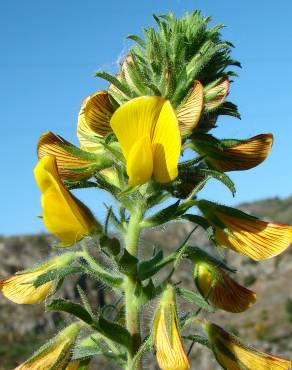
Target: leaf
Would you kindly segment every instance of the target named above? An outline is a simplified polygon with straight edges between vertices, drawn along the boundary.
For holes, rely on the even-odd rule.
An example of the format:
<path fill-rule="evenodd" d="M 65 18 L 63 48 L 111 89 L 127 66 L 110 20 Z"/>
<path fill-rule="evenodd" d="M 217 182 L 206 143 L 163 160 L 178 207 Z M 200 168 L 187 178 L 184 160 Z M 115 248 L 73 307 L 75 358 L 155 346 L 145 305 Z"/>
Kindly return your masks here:
<path fill-rule="evenodd" d="M 133 359 L 132 365 L 132 369 L 135 370 L 136 370 L 139 365 L 139 363 L 143 356 L 145 352 L 150 351 L 153 345 L 152 343 L 152 339 L 151 335 L 144 340 L 140 347 L 138 351 L 135 355 Z"/>
<path fill-rule="evenodd" d="M 187 339 L 193 341 L 193 342 L 201 344 L 208 347 L 209 348 L 210 348 L 210 344 L 208 338 L 204 337 L 205 336 L 195 335 L 189 335 L 187 336 L 183 336 L 183 339 Z"/>
<path fill-rule="evenodd" d="M 116 260 L 118 264 L 120 271 L 125 274 L 129 276 L 135 276 L 137 273 L 137 269 L 138 259 L 134 256 L 129 253 L 126 249 L 124 249 L 122 255 L 117 259 Z"/>
<path fill-rule="evenodd" d="M 138 273 L 138 277 L 142 280 L 144 280 L 152 276 L 158 272 L 160 270 L 161 266 L 159 266 L 159 261 L 160 263 L 163 258 L 163 251 L 161 250 L 153 257 L 149 260 L 147 261 L 143 261 L 139 262 L 137 267 Z"/>
<path fill-rule="evenodd" d="M 144 228 L 145 227 L 152 227 L 160 225 L 169 221 L 175 218 L 176 214 L 176 212 L 179 206 L 180 200 L 178 200 L 178 201 L 167 207 L 159 211 L 155 214 L 154 215 L 147 218 L 142 222 Z"/>
<path fill-rule="evenodd" d="M 186 214 L 181 216 L 182 219 L 185 219 L 202 227 L 207 233 L 208 237 L 211 240 L 213 238 L 214 234 L 214 229 L 212 225 L 203 217 L 198 215 L 188 214 Z"/>
<path fill-rule="evenodd" d="M 154 299 L 157 294 L 157 291 L 152 280 L 150 278 L 149 281 L 147 285 L 145 286 L 141 285 L 143 284 L 139 282 L 137 282 L 135 290 L 135 294 L 139 301 L 139 304 L 142 305 L 146 304 L 148 302 L 153 299 Z"/>
<path fill-rule="evenodd" d="M 130 332 L 122 326 L 116 323 L 109 321 L 102 317 L 98 320 L 98 325 L 97 330 L 99 331 L 108 338 L 124 346 L 129 350 L 131 350 L 132 346 L 132 338 Z"/>
<path fill-rule="evenodd" d="M 65 266 L 67 267 L 63 267 L 56 269 L 51 270 L 41 275 L 35 280 L 33 284 L 36 288 L 50 281 L 57 279 L 61 279 L 69 275 L 77 273 L 81 273 L 85 271 L 84 270 L 83 267 L 79 266 Z"/>
<path fill-rule="evenodd" d="M 59 299 L 54 299 L 47 307 L 48 312 L 49 311 L 57 311 L 66 312 L 78 318 L 79 318 L 88 324 L 91 325 L 93 324 L 93 320 L 91 316 L 85 308 L 79 304 L 64 299 L 58 298 Z"/>
<path fill-rule="evenodd" d="M 236 190 L 235 186 L 232 180 L 225 174 L 221 172 L 215 170 L 207 169 L 200 169 L 200 172 L 221 182 L 230 190 L 233 196 L 235 196 Z"/>
<path fill-rule="evenodd" d="M 103 72 L 97 72 L 95 76 L 104 79 L 112 84 L 119 90 L 127 96 L 129 97 L 133 97 L 132 94 L 131 90 L 124 84 L 121 83 L 116 77 L 111 75 L 111 74 L 101 71 Z"/>
<path fill-rule="evenodd" d="M 82 346 L 78 347 L 78 345 L 74 350 L 73 357 L 72 355 L 72 360 L 76 360 L 83 359 L 89 357 L 91 357 L 97 355 L 101 355 L 102 353 L 101 349 L 97 346 L 96 347 L 90 346 Z"/>
<path fill-rule="evenodd" d="M 215 312 L 215 308 L 208 304 L 208 303 L 202 296 L 189 290 L 182 288 L 177 288 L 176 290 L 177 294 L 187 301 L 194 304 L 200 308 L 212 313 Z"/>
<path fill-rule="evenodd" d="M 101 248 L 106 249 L 110 254 L 115 256 L 119 254 L 121 249 L 120 243 L 118 239 L 116 238 L 111 238 L 105 235 L 104 235 L 100 237 L 100 244 Z"/>
<path fill-rule="evenodd" d="M 91 316 L 93 319 L 94 315 L 93 312 L 87 297 L 84 291 L 79 284 L 78 286 L 77 284 L 77 289 L 80 297 L 85 308 Z"/>

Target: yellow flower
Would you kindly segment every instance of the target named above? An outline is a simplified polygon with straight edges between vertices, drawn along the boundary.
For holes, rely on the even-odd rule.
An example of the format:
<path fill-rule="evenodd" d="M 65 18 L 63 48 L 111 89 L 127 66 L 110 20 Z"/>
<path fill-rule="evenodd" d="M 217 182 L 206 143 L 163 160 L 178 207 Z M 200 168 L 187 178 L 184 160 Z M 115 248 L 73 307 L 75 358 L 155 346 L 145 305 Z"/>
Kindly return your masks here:
<path fill-rule="evenodd" d="M 43 346 L 29 359 L 17 367 L 15 370 L 39 370 L 60 369 L 73 369 L 69 364 L 72 356 L 72 349 L 75 342 L 78 334 L 80 330 L 80 324 L 74 323 L 64 329 L 51 340 Z M 68 367 L 65 366 L 69 365 Z"/>
<path fill-rule="evenodd" d="M 92 153 L 86 152 L 76 147 L 58 136 L 55 135 L 51 132 L 47 132 L 40 137 L 37 148 L 38 158 L 40 159 L 47 155 L 54 156 L 56 159 L 58 171 L 62 179 L 69 180 L 82 180 L 91 177 L 94 171 L 110 165 L 109 161 L 103 156 L 98 156 Z"/>
<path fill-rule="evenodd" d="M 291 360 L 286 360 L 268 353 L 261 352 L 251 347 L 244 344 L 235 336 L 229 333 L 228 333 L 218 326 L 212 323 L 206 323 L 205 327 L 208 334 L 211 345 L 217 361 L 224 369 L 233 370 L 240 370 L 244 369 L 251 370 L 286 370 L 291 368 Z"/>
<path fill-rule="evenodd" d="M 37 183 L 42 193 L 41 201 L 42 205 L 43 217 L 44 222 L 48 230 L 53 234 L 60 239 L 63 246 L 69 246 L 77 242 L 86 236 L 98 230 L 99 225 L 97 223 L 89 209 L 68 191 L 63 184 L 58 172 L 55 157 L 49 156 L 44 156 L 39 162 L 35 168 L 34 172 Z"/>
<path fill-rule="evenodd" d="M 159 366 L 162 370 L 186 370 L 190 369 L 189 362 L 184 350 L 179 331 L 177 318 L 175 297 L 173 289 L 169 284 L 163 294 L 154 318 L 153 337 L 153 342 L 156 348 L 156 355 Z"/>
<path fill-rule="evenodd" d="M 284 224 L 265 222 L 238 210 L 228 207 L 216 204 L 208 201 L 202 200 L 197 203 L 207 220 L 212 224 L 215 230 L 214 239 L 218 245 L 232 249 L 238 253 L 245 255 L 255 260 L 262 260 L 276 256 L 285 250 L 292 243 L 292 226 Z"/>
<path fill-rule="evenodd" d="M 127 163 L 127 173 L 129 177 L 129 185 L 135 185 L 142 184 L 151 179 L 152 175 L 157 182 L 164 183 L 170 182 L 176 178 L 178 174 L 178 164 L 181 148 L 181 138 L 177 119 L 170 102 L 161 97 L 156 97 L 138 97 L 124 104 L 115 111 L 110 122 L 112 128 L 120 144 L 122 151 Z"/>
<path fill-rule="evenodd" d="M 0 280 L 0 289 L 5 297 L 17 304 L 33 304 L 41 301 L 45 299 L 50 293 L 54 285 L 54 281 L 50 281 L 38 287 L 34 287 L 34 282 L 38 277 L 47 272 L 56 268 L 68 265 L 73 261 L 74 257 L 74 253 L 68 253 L 57 257 L 33 269 L 26 271 L 20 272 L 15 275 L 5 279 Z"/>
<path fill-rule="evenodd" d="M 110 119 L 114 111 L 114 109 L 110 101 L 109 95 L 106 91 L 102 90 L 96 92 L 85 99 L 82 103 L 78 118 L 77 135 L 80 142 L 81 148 L 88 151 L 99 153 L 103 150 L 102 145 L 91 139 L 95 136 L 100 137 L 105 136 L 112 131 L 110 124 Z"/>
<path fill-rule="evenodd" d="M 213 138 L 211 138 L 206 135 L 199 135 L 193 139 L 192 143 L 196 151 L 205 156 L 205 162 L 211 167 L 222 172 L 231 171 L 248 170 L 262 163 L 268 155 L 271 149 L 273 142 L 273 138 L 272 134 L 261 134 L 246 140 L 223 140 L 220 142 Z"/>
<path fill-rule="evenodd" d="M 208 259 L 202 260 L 196 259 L 192 261 L 195 263 L 194 275 L 195 283 L 200 293 L 215 306 L 220 308 L 226 311 L 235 313 L 242 312 L 246 310 L 256 302 L 256 294 L 253 292 L 240 285 L 219 267 L 213 262 L 206 260 Z"/>

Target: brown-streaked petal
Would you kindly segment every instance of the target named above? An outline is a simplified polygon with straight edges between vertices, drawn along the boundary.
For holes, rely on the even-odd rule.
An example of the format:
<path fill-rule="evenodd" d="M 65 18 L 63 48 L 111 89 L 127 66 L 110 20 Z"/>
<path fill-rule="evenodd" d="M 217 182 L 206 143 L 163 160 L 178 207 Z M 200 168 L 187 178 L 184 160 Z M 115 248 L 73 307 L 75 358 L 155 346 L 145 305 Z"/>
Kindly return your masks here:
<path fill-rule="evenodd" d="M 230 207 L 222 206 L 212 202 L 203 200 L 198 202 L 199 207 L 207 219 L 215 227 L 214 239 L 218 245 L 232 249 L 238 253 L 245 255 L 255 260 L 264 260 L 275 256 L 283 252 L 292 242 L 292 226 L 288 225 L 263 221 L 257 218 Z"/>
<path fill-rule="evenodd" d="M 90 137 L 98 136 L 103 137 L 112 131 L 110 124 L 110 119 L 114 111 L 114 109 L 112 105 L 107 91 L 102 90 L 96 92 L 85 99 L 82 103 L 78 118 L 77 136 L 80 142 L 82 148 L 86 150 L 93 151 L 100 149 L 100 144 L 90 141 Z"/>
<path fill-rule="evenodd" d="M 183 136 L 190 134 L 197 125 L 200 119 L 203 106 L 204 95 L 203 88 L 202 84 L 197 79 L 194 83 L 192 91 L 190 95 L 185 102 L 179 109 L 177 113 L 177 118 L 179 122 L 179 126 L 182 137 Z"/>
<path fill-rule="evenodd" d="M 99 159 L 94 154 L 85 152 L 71 144 L 63 140 L 61 137 L 57 136 L 51 132 L 46 132 L 40 137 L 37 148 L 38 159 L 40 159 L 47 155 L 54 156 L 56 159 L 58 171 L 62 179 L 67 180 L 82 180 L 91 177 L 94 170 L 98 165 Z"/>
<path fill-rule="evenodd" d="M 261 134 L 253 137 L 249 139 L 241 141 L 237 144 L 230 146 L 224 146 L 224 141 L 220 141 L 223 145 L 221 151 L 218 147 L 217 151 L 218 153 L 207 154 L 206 162 L 214 168 L 223 172 L 231 171 L 246 170 L 253 168 L 260 164 L 265 160 L 269 153 L 272 147 L 273 143 L 273 134 Z"/>
<path fill-rule="evenodd" d="M 240 370 L 244 369 L 249 370 L 287 370 L 291 368 L 291 361 L 273 355 L 269 353 L 262 352 L 254 348 L 243 343 L 240 339 L 224 330 L 215 324 L 210 322 L 204 325 L 208 334 L 209 340 L 217 361 L 224 369 L 233 370 Z"/>
<path fill-rule="evenodd" d="M 195 261 L 194 277 L 196 285 L 200 293 L 210 302 L 215 306 L 229 312 L 236 313 L 242 312 L 246 310 L 256 302 L 256 294 L 252 291 L 240 285 L 219 267 L 213 263 L 208 261 Z"/>

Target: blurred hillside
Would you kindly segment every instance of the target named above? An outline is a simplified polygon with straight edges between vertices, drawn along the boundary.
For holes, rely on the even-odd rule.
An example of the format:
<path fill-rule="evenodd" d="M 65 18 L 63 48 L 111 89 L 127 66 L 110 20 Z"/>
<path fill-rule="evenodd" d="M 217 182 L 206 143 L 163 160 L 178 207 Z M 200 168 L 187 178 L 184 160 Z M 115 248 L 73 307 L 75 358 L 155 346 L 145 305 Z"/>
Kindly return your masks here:
<path fill-rule="evenodd" d="M 232 315 L 223 313 L 219 311 L 212 315 L 212 320 L 238 334 L 247 342 L 261 349 L 292 358 L 292 292 L 291 288 L 292 272 L 292 247 L 283 254 L 269 261 L 257 263 L 229 251 L 227 256 L 230 264 L 238 269 L 236 279 L 251 289 L 257 292 L 258 302 L 245 313 Z M 23 361 L 48 338 L 52 336 L 56 331 L 68 319 L 58 314 L 46 313 L 42 304 L 29 306 L 13 304 L 0 295 L 0 370 L 10 370 Z M 44 234 L 40 235 L 0 237 L 0 278 L 6 277 L 56 253 L 51 247 L 54 238 Z M 142 238 L 142 254 L 146 259 L 152 246 L 163 247 L 167 254 L 183 240 L 193 226 L 186 223 L 175 223 L 165 227 L 148 231 Z M 274 198 L 240 205 L 241 209 L 252 214 L 268 220 L 292 224 L 292 197 L 285 199 Z M 218 368 L 207 350 L 199 345 L 193 347 L 192 355 L 194 359 L 192 369 L 205 370 L 214 370 Z M 102 294 L 99 286 L 93 281 L 81 276 L 79 283 L 86 287 L 90 295 L 90 301 L 95 305 L 102 304 L 109 293 Z M 192 273 L 190 264 L 186 263 L 179 270 L 176 279 L 184 281 L 184 286 L 193 289 Z M 76 281 L 65 281 L 61 293 L 63 297 L 77 300 L 78 296 L 76 291 L 71 287 Z M 200 230 L 191 237 L 195 244 L 207 248 L 211 248 L 203 232 Z M 145 358 L 145 368 L 150 369 L 156 368 Z M 99 367 L 110 370 L 115 368 L 99 362 Z M 145 312 L 145 317 L 151 318 L 153 307 L 149 307 L 149 312 Z M 184 306 L 180 306 L 180 310 L 184 311 Z"/>

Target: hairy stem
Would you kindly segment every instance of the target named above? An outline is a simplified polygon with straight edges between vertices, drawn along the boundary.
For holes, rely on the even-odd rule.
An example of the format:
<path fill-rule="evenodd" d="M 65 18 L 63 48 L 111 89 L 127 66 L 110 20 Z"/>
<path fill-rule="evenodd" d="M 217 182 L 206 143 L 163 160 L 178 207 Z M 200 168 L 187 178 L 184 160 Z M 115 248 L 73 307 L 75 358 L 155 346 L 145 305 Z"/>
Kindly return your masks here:
<path fill-rule="evenodd" d="M 124 281 L 125 302 L 126 320 L 126 325 L 128 330 L 132 336 L 133 340 L 133 344 L 132 349 L 128 354 L 127 370 L 133 370 L 133 359 L 140 346 L 141 342 L 140 330 L 139 313 L 139 304 L 135 295 L 136 281 L 135 277 L 125 276 Z M 140 223 L 141 223 L 143 216 L 144 211 L 140 208 L 135 210 L 131 215 L 126 234 L 125 238 L 126 248 L 128 252 L 134 256 L 136 256 L 138 251 L 138 246 L 141 229 Z M 141 369 L 141 365 L 137 365 L 136 369 Z"/>

